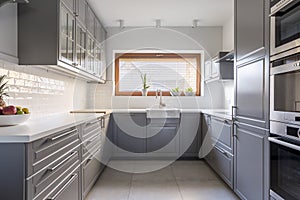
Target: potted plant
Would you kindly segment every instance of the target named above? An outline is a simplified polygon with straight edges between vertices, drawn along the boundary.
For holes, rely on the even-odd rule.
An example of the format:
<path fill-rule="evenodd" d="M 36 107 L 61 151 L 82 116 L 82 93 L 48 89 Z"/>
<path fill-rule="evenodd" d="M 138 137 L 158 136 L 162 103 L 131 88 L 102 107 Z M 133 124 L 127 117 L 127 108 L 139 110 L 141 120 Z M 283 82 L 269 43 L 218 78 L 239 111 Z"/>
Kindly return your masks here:
<path fill-rule="evenodd" d="M 147 96 L 148 91 L 148 87 L 149 89 L 150 87 L 147 83 L 147 74 L 141 74 L 142 84 L 143 82 L 142 92 L 142 96 Z"/>
<path fill-rule="evenodd" d="M 184 93 L 186 97 L 187 96 L 195 96 L 195 91 L 194 93 L 193 88 L 190 87 L 186 89 Z"/>
<path fill-rule="evenodd" d="M 5 81 L 7 77 L 6 75 L 2 75 L 1 77 L 0 75 L 0 107 L 4 108 L 5 106 L 6 108 L 6 104 L 4 100 L 4 96 L 8 96 L 7 97 L 9 96 L 6 91 L 8 89 L 7 82 L 5 82 Z"/>
<path fill-rule="evenodd" d="M 180 87 L 175 87 L 177 88 L 171 89 L 170 94 L 173 96 L 180 96 L 181 92 L 179 88 Z"/>

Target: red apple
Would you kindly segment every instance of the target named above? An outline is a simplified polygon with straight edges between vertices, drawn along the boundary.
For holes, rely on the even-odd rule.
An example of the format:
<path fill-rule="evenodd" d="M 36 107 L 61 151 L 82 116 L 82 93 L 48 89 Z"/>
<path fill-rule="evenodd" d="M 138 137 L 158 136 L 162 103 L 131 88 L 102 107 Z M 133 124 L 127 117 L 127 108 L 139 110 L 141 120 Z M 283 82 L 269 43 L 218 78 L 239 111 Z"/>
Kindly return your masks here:
<path fill-rule="evenodd" d="M 6 115 L 15 115 L 17 111 L 16 107 L 14 106 L 6 106 L 8 107 L 4 107 L 2 111 L 3 114 Z"/>

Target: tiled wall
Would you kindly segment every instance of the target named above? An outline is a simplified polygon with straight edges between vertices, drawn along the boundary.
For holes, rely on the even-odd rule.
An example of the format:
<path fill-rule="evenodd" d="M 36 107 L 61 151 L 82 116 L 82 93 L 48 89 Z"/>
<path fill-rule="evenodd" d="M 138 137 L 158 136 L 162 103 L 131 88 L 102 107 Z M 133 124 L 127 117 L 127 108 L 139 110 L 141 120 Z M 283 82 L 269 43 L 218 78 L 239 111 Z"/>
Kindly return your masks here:
<path fill-rule="evenodd" d="M 17 106 L 28 107 L 33 115 L 33 117 L 37 117 L 45 115 L 67 112 L 74 109 L 81 109 L 86 108 L 87 102 L 87 84 L 85 81 L 62 75 L 52 72 L 46 70 L 40 66 L 20 66 L 0 60 L 0 75 L 8 75 L 9 97 L 4 99 L 8 105 L 13 105 Z"/>

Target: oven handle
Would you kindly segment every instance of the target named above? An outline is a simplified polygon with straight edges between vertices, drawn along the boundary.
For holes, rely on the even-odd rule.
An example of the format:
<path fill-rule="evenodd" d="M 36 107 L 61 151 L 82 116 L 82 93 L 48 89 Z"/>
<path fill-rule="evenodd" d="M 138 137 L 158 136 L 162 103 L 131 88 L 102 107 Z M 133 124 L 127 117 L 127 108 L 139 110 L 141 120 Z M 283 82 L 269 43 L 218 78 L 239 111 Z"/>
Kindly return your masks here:
<path fill-rule="evenodd" d="M 300 146 L 294 145 L 295 144 L 290 144 L 290 143 L 279 140 L 275 137 L 270 137 L 267 139 L 271 142 L 287 147 L 293 149 L 297 151 L 300 151 Z"/>
<path fill-rule="evenodd" d="M 293 2 L 297 2 L 294 0 L 282 0 L 280 1 L 271 8 L 271 14 L 269 15 L 270 17 L 274 16 L 284 8 L 288 5 L 292 3 Z"/>

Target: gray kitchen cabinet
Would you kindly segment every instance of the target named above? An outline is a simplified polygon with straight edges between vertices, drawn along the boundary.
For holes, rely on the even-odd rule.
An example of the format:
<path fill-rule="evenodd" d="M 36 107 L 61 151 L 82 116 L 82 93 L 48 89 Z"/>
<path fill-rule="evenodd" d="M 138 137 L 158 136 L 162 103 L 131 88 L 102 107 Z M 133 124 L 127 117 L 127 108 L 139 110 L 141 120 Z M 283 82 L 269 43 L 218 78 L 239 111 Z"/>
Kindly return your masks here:
<path fill-rule="evenodd" d="M 205 65 L 205 75 L 205 81 L 208 82 L 219 80 L 233 80 L 234 78 L 234 69 L 233 56 L 233 52 L 219 52 L 218 56 L 214 57 L 211 61 L 207 61 Z"/>
<path fill-rule="evenodd" d="M 73 172 L 66 180 L 61 183 L 56 191 L 48 197 L 48 199 L 63 200 L 79 200 L 80 198 L 80 192 L 79 194 L 80 188 L 80 173 L 77 169 L 77 171 Z"/>
<path fill-rule="evenodd" d="M 269 198 L 268 183 L 267 184 L 268 176 L 268 161 L 269 157 L 268 153 L 268 143 L 267 141 L 268 133 L 266 130 L 245 124 L 241 123 L 236 123 L 235 134 L 234 152 L 235 172 L 234 170 L 235 176 L 235 191 L 238 196 L 242 199 L 246 200 L 264 200 Z"/>
<path fill-rule="evenodd" d="M 200 113 L 183 113 L 181 114 L 180 127 L 180 154 L 182 158 L 194 158 L 199 157 L 199 153 L 201 144 L 201 122 Z"/>
<path fill-rule="evenodd" d="M 94 13 L 91 7 L 89 6 L 87 6 L 86 11 L 86 26 L 89 33 L 94 37 L 95 37 L 95 28 L 96 18 Z"/>
<path fill-rule="evenodd" d="M 235 114 L 238 121 L 250 124 L 261 127 L 268 128 L 269 98 L 269 87 L 268 66 L 269 66 L 266 62 L 268 61 L 263 58 L 260 58 L 250 63 L 237 67 L 236 72 L 236 96 L 235 94 L 237 108 Z"/>
<path fill-rule="evenodd" d="M 77 67 L 78 67 L 84 70 L 87 70 L 86 64 L 87 50 L 86 40 L 87 36 L 86 29 L 85 29 L 83 24 L 82 24 L 78 21 L 76 24 L 76 53 Z"/>
<path fill-rule="evenodd" d="M 86 14 L 87 4 L 86 0 L 75 0 L 76 6 L 76 15 L 79 22 L 80 20 L 80 23 L 85 24 L 86 20 Z"/>
<path fill-rule="evenodd" d="M 61 0 L 62 3 L 73 13 L 75 13 L 75 0 Z"/>
<path fill-rule="evenodd" d="M 19 32 L 18 39 L 19 43 L 18 45 L 19 63 L 22 65 L 46 65 L 51 70 L 67 73 L 73 76 L 78 76 L 89 81 L 95 81 L 102 82 L 100 73 L 94 73 L 96 67 L 95 66 L 95 26 L 93 25 L 97 19 L 92 10 L 88 5 L 85 0 L 66 0 L 62 1 L 58 0 L 49 1 L 45 0 L 33 0 L 28 4 L 20 4 L 18 8 L 18 28 Z M 70 8 L 72 3 L 74 7 Z"/>
<path fill-rule="evenodd" d="M 179 154 L 179 135 L 178 131 L 179 123 L 178 119 L 173 119 L 175 120 L 171 120 L 168 122 L 164 123 L 157 122 L 153 124 L 152 125 L 153 121 L 147 128 L 147 140 L 146 147 L 147 153 L 150 157 L 151 156 L 162 158 L 169 157 L 175 157 L 177 158 Z M 165 119 L 160 120 L 165 122 Z"/>
<path fill-rule="evenodd" d="M 132 153 L 146 153 L 146 136 L 147 138 L 146 128 L 147 124 L 146 119 L 146 113 L 113 113 L 114 125 L 114 130 L 113 128 L 114 136 L 114 142 L 116 146 L 114 149 L 114 156 L 122 156 L 123 153 L 125 157 L 128 156 Z"/>
<path fill-rule="evenodd" d="M 203 115 L 202 131 L 202 135 L 203 139 L 201 155 L 216 173 L 233 189 L 234 177 L 234 163 L 233 148 L 232 121 L 215 117 L 208 115 Z"/>
<path fill-rule="evenodd" d="M 14 63 L 18 64 L 18 50 L 17 39 L 18 35 L 17 24 L 17 5 L 15 4 L 7 4 L 1 7 L 0 8 L 0 25 L 1 29 L 0 30 L 0 59 L 3 60 Z"/>
<path fill-rule="evenodd" d="M 217 145 L 213 147 L 209 153 L 205 158 L 205 159 L 207 162 L 223 180 L 227 183 L 229 187 L 233 189 L 234 175 L 234 160 L 233 155 L 221 147 Z"/>
<path fill-rule="evenodd" d="M 67 9 L 67 7 L 63 4 L 61 4 L 60 9 L 60 37 L 59 42 L 60 40 L 59 56 L 59 60 L 60 60 L 70 65 L 76 66 L 75 63 L 75 18 L 73 13 Z"/>
<path fill-rule="evenodd" d="M 249 56 L 259 50 L 265 48 L 265 26 L 268 26 L 265 23 L 265 16 L 266 18 L 265 11 L 268 9 L 265 6 L 265 0 L 235 0 L 235 23 L 236 29 L 235 33 L 236 41 L 236 56 L 237 62 Z"/>
<path fill-rule="evenodd" d="M 233 153 L 233 124 L 231 120 L 223 119 L 215 117 L 211 117 L 211 134 L 212 140 L 216 141 L 219 146 L 222 146 L 222 148 L 227 150 L 228 152 Z"/>

